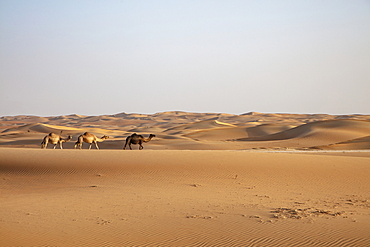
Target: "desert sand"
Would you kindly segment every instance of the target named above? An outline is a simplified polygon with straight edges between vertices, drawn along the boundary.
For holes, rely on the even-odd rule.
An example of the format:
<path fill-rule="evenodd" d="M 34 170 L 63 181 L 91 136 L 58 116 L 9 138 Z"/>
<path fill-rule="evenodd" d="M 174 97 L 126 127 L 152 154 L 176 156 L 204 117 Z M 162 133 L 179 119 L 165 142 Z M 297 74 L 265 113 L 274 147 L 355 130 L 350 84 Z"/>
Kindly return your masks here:
<path fill-rule="evenodd" d="M 49 117 L 25 116 L 8 116 L 0 118 L 0 246 L 370 246 L 370 115 L 276 114 L 250 113 L 239 115 L 207 113 L 165 112 L 150 115 L 125 113 L 101 116 L 84 116 L 76 115 Z M 87 131 L 97 136 L 110 135 L 109 139 L 99 143 L 100 150 L 87 150 L 89 144 L 83 143 L 83 150 L 72 149 L 79 135 Z M 73 135 L 72 140 L 63 144 L 63 151 L 58 147 L 54 150 L 50 143 L 46 150 L 40 148 L 43 137 L 51 132 L 59 134 L 62 130 L 62 136 Z M 137 150 L 138 146 L 133 144 L 133 150 L 122 150 L 125 138 L 132 133 L 157 136 L 144 145 L 144 150 Z"/>

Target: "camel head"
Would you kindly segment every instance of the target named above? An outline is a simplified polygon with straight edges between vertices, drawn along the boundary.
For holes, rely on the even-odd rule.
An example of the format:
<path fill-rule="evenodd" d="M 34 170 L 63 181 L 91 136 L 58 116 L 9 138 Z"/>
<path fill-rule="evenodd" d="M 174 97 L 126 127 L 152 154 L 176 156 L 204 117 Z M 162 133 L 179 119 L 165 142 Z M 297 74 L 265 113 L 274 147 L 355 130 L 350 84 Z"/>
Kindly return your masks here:
<path fill-rule="evenodd" d="M 144 139 L 146 138 L 143 139 L 144 142 L 148 142 L 154 137 L 156 136 L 154 134 L 150 134 L 148 138 Z"/>
<path fill-rule="evenodd" d="M 105 135 L 100 139 L 109 139 L 110 137 Z"/>
<path fill-rule="evenodd" d="M 64 138 L 60 138 L 60 142 L 67 142 L 72 139 L 72 136 L 69 135 L 66 139 Z"/>

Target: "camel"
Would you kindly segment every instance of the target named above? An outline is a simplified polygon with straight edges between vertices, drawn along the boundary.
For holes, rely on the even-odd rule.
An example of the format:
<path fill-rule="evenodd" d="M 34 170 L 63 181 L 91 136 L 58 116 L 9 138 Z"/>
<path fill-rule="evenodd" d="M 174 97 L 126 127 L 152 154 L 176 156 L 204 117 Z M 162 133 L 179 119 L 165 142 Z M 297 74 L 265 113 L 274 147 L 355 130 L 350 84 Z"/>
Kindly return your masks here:
<path fill-rule="evenodd" d="M 80 150 L 81 148 L 82 150 L 82 146 L 83 142 L 89 143 L 89 151 L 91 148 L 93 143 L 95 144 L 96 148 L 96 149 L 100 150 L 99 149 L 97 142 L 103 142 L 104 140 L 109 138 L 110 137 L 105 135 L 100 138 L 98 138 L 93 134 L 86 132 L 85 133 L 79 136 L 77 141 L 74 146 L 75 150 L 78 146 Z"/>
<path fill-rule="evenodd" d="M 72 136 L 69 135 L 66 139 L 61 137 L 62 132 L 61 130 L 60 135 L 58 135 L 54 133 L 50 133 L 44 137 L 43 142 L 42 140 L 41 147 L 42 149 L 46 149 L 48 143 L 54 144 L 54 148 L 52 149 L 56 149 L 57 144 L 59 143 L 60 149 L 63 149 L 62 144 L 64 142 L 66 142 L 72 139 Z"/>
<path fill-rule="evenodd" d="M 127 145 L 129 145 L 130 150 L 132 150 L 131 145 L 132 144 L 139 144 L 139 150 L 142 150 L 143 148 L 142 143 L 144 142 L 148 142 L 156 135 L 150 134 L 148 138 L 144 138 L 142 135 L 138 135 L 135 133 L 130 136 L 126 138 L 126 142 L 123 148 L 125 150 Z"/>

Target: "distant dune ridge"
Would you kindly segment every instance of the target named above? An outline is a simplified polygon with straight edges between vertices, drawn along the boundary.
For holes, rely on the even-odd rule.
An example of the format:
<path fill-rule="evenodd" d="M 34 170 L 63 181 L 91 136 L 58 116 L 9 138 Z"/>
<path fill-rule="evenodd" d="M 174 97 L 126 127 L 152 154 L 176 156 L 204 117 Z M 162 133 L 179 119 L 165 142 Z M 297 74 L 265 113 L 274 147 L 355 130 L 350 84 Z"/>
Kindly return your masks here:
<path fill-rule="evenodd" d="M 158 150 L 162 149 L 217 150 L 272 149 L 340 149 L 348 150 L 355 149 L 370 149 L 370 115 L 338 115 L 316 114 L 272 114 L 253 112 L 238 115 L 219 113 L 195 113 L 174 111 L 151 114 L 134 114 L 120 113 L 112 115 L 91 116 L 73 115 L 47 117 L 27 116 L 6 116 L 0 118 L 0 146 L 7 147 L 18 147 L 37 148 L 44 135 L 51 132 L 60 133 L 62 130 L 64 135 L 73 135 L 73 140 L 65 144 L 65 148 L 71 148 L 73 143 L 77 140 L 77 136 L 87 131 L 96 135 L 108 135 L 112 138 L 101 144 L 102 149 L 121 149 L 125 138 L 134 133 L 147 135 L 155 133 L 156 137 L 144 148 Z"/>
<path fill-rule="evenodd" d="M 92 116 L 73 115 L 48 117 L 26 116 L 8 116 L 0 118 L 0 247 L 29 246 L 230 246 L 276 246 L 365 247 L 370 246 L 370 115 L 280 114 L 267 114 L 254 112 L 238 115 L 210 113 L 191 113 L 175 111 L 152 114 L 133 114 L 121 113 L 112 115 Z M 101 137 L 105 135 L 111 137 L 99 143 L 100 150 L 88 150 L 89 144 L 83 142 L 83 150 L 72 149 L 78 137 L 85 132 Z M 126 137 L 134 133 L 148 137 L 150 133 L 156 135 L 151 141 L 143 144 L 144 150 L 138 151 L 138 145 L 133 145 L 133 150 L 122 150 Z M 63 143 L 63 150 L 49 145 L 46 150 L 40 148 L 42 140 L 51 131 L 65 139 L 69 135 L 73 136 L 72 140 Z"/>

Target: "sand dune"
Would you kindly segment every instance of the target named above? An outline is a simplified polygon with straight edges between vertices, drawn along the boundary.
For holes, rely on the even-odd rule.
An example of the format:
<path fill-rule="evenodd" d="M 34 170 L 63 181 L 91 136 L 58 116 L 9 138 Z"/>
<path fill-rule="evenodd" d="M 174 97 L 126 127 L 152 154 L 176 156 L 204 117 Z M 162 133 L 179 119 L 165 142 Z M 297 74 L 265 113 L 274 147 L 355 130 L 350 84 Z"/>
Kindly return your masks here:
<path fill-rule="evenodd" d="M 202 130 L 186 134 L 184 135 L 193 139 L 204 140 L 215 140 L 224 141 L 247 138 L 259 136 L 265 136 L 270 134 L 277 133 L 296 127 L 292 125 L 282 124 L 261 124 L 259 125 L 255 125 L 251 127 L 217 128 Z"/>
<path fill-rule="evenodd" d="M 349 149 L 359 150 L 370 149 L 370 136 L 366 136 L 366 137 L 359 138 L 342 142 L 340 142 L 336 144 L 332 144 L 325 146 L 317 147 L 318 149 L 341 150 L 351 150 Z"/>
<path fill-rule="evenodd" d="M 1 133 L 22 133 L 29 132 L 46 133 L 55 132 L 53 133 L 58 133 L 62 131 L 70 133 L 79 133 L 83 130 L 77 128 L 73 128 L 69 127 L 52 125 L 46 124 L 42 124 L 36 123 L 38 124 L 27 124 L 23 126 L 13 128 L 5 130 Z"/>
<path fill-rule="evenodd" d="M 195 130 L 211 129 L 215 128 L 226 127 L 235 127 L 235 125 L 230 124 L 221 122 L 216 120 L 207 120 L 205 121 L 201 121 L 182 125 L 171 128 L 164 131 L 165 133 L 180 134 L 186 134 Z"/>
<path fill-rule="evenodd" d="M 0 146 L 7 147 L 17 147 L 38 148 L 44 135 L 50 132 L 59 133 L 63 130 L 63 135 L 73 135 L 71 142 L 66 144 L 65 148 L 73 148 L 72 142 L 76 141 L 77 136 L 87 131 L 93 133 L 98 136 L 109 135 L 110 139 L 101 144 L 102 148 L 115 149 L 121 149 L 125 138 L 133 133 L 137 133 L 145 135 L 154 134 L 158 136 L 145 146 L 146 149 L 161 150 L 167 149 L 212 150 L 276 149 L 333 149 L 342 148 L 347 150 L 362 148 L 368 149 L 369 143 L 365 137 L 370 136 L 370 115 L 345 115 L 311 114 L 271 114 L 254 112 L 238 115 L 219 113 L 193 113 L 174 111 L 151 114 L 136 114 L 120 113 L 112 115 L 91 116 L 69 115 L 48 117 L 26 116 L 8 116 L 0 118 Z M 363 138 L 362 142 L 352 141 Z"/>
<path fill-rule="evenodd" d="M 273 134 L 248 138 L 241 138 L 240 141 L 279 141 L 283 144 L 286 141 L 295 142 L 302 147 L 311 147 L 315 145 L 327 145 L 363 137 L 370 134 L 370 121 L 350 120 L 330 120 L 326 121 L 319 121 L 306 124 L 297 127 Z M 293 144 L 286 144 L 293 148 Z"/>

